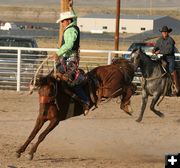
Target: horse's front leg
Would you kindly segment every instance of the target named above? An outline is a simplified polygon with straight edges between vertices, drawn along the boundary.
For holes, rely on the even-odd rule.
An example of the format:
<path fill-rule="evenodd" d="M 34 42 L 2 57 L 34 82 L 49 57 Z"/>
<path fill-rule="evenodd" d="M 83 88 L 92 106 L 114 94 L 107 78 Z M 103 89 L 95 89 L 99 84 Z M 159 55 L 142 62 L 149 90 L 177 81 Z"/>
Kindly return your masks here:
<path fill-rule="evenodd" d="M 38 146 L 44 139 L 48 134 L 50 132 L 58 125 L 59 121 L 59 119 L 57 118 L 53 118 L 55 119 L 50 120 L 50 122 L 47 128 L 39 135 L 38 140 L 32 147 L 29 153 L 28 154 L 29 160 L 32 160 L 35 152 L 36 152 Z"/>
<path fill-rule="evenodd" d="M 34 129 L 33 129 L 25 143 L 16 151 L 16 155 L 18 159 L 21 155 L 21 153 L 23 153 L 26 149 L 29 144 L 34 138 L 42 127 L 45 122 L 44 118 L 43 120 L 39 115 L 36 121 L 36 123 Z"/>
<path fill-rule="evenodd" d="M 148 95 L 146 91 L 144 89 L 142 92 L 142 97 L 141 110 L 140 114 L 137 120 L 135 121 L 140 122 L 141 122 L 143 118 L 144 113 L 147 103 L 148 99 Z"/>
<path fill-rule="evenodd" d="M 154 113 L 160 117 L 164 117 L 164 114 L 161 112 L 155 109 L 155 106 L 159 99 L 161 95 L 159 94 L 155 94 L 157 95 L 153 95 L 153 98 L 151 103 L 150 108 Z"/>

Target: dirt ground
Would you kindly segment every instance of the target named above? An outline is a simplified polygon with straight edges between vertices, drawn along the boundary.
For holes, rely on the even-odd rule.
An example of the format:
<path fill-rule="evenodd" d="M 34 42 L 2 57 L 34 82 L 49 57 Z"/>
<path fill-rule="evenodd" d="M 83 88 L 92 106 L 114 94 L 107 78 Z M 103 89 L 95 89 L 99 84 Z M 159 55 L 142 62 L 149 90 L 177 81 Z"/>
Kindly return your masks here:
<path fill-rule="evenodd" d="M 14 154 L 17 149 L 25 140 L 28 136 L 34 125 L 38 110 L 38 97 L 37 92 L 30 96 L 27 92 L 22 92 L 18 93 L 14 91 L 0 91 L 0 168 L 160 168 L 164 167 L 164 162 L 165 154 L 180 152 L 180 107 L 179 98 L 173 97 L 166 97 L 157 109 L 161 110 L 165 114 L 165 118 L 160 118 L 151 112 L 148 108 L 146 109 L 144 119 L 142 123 L 137 123 L 136 120 L 140 110 L 141 96 L 133 96 L 131 102 L 134 113 L 132 117 L 129 116 L 119 109 L 119 105 L 114 101 L 102 105 L 96 110 L 90 112 L 88 116 L 81 116 L 69 119 L 60 123 L 58 127 L 50 133 L 39 147 L 32 162 L 25 157 L 29 150 L 29 148 L 18 160 Z"/>

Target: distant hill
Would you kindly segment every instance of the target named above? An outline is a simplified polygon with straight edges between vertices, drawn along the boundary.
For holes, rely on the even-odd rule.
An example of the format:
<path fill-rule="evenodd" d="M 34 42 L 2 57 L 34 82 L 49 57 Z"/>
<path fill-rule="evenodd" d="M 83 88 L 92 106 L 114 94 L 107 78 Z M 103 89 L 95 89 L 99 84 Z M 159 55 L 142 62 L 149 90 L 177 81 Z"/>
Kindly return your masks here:
<path fill-rule="evenodd" d="M 138 8 L 148 8 L 153 7 L 151 8 L 165 7 L 176 8 L 180 8 L 180 1 L 178 0 L 139 0 L 121 0 L 121 6 L 125 8 L 129 8 L 133 7 Z M 60 0 L 21 0 L 1 0 L 0 3 L 0 5 L 31 5 L 29 6 L 35 5 L 46 6 L 50 5 L 55 6 L 57 5 L 58 6 L 60 2 Z M 106 6 L 111 7 L 115 6 L 116 2 L 116 0 L 99 0 L 101 1 L 93 0 L 88 0 L 90 1 L 84 0 L 74 0 L 74 5 L 79 6 L 85 6 L 104 7 Z"/>

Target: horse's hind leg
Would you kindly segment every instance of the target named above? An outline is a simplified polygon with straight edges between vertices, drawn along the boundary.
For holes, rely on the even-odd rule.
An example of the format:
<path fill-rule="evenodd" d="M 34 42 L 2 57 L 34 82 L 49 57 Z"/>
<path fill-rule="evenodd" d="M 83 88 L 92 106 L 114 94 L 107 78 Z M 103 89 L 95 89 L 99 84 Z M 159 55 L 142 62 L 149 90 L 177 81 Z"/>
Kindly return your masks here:
<path fill-rule="evenodd" d="M 127 113 L 127 114 L 132 115 L 132 111 L 133 112 L 130 106 L 130 99 L 134 92 L 132 87 L 126 87 L 128 88 L 124 91 L 126 92 L 123 92 L 121 102 L 120 108 Z"/>
<path fill-rule="evenodd" d="M 32 147 L 29 153 L 29 160 L 32 160 L 35 152 L 36 152 L 38 146 L 44 139 L 48 134 L 50 132 L 58 125 L 59 121 L 59 119 L 55 118 L 51 120 L 47 128 L 39 135 L 38 140 Z"/>
<path fill-rule="evenodd" d="M 164 117 L 164 114 L 159 111 L 155 109 L 155 106 L 160 97 L 159 93 L 158 95 L 153 95 L 153 98 L 151 103 L 150 108 L 154 113 L 160 117 Z"/>
<path fill-rule="evenodd" d="M 135 121 L 140 122 L 141 122 L 143 118 L 144 112 L 147 104 L 148 98 L 147 92 L 144 90 L 142 92 L 142 98 L 141 111 L 138 119 Z"/>
<path fill-rule="evenodd" d="M 19 158 L 21 156 L 21 152 L 22 154 L 26 149 L 29 144 L 34 138 L 37 134 L 38 132 L 42 127 L 45 122 L 46 121 L 39 116 L 36 121 L 35 127 L 34 128 L 26 141 L 16 152 L 16 156 Z"/>

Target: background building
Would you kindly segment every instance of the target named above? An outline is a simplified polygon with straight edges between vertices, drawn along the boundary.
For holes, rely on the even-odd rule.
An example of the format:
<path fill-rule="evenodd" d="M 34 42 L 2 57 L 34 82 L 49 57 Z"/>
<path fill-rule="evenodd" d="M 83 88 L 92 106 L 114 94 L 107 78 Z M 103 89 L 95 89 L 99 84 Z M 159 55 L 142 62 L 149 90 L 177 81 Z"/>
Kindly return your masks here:
<path fill-rule="evenodd" d="M 142 33 L 147 31 L 156 30 L 154 31 L 159 30 L 162 26 L 166 25 L 173 28 L 173 30 L 177 31 L 177 33 L 180 32 L 180 21 L 176 19 L 172 18 L 168 16 L 156 16 L 128 15 L 121 15 L 120 20 L 120 33 Z M 83 32 L 97 32 L 101 33 L 106 32 L 111 33 L 115 32 L 115 16 L 109 15 L 102 15 L 93 14 L 78 18 L 78 25 L 80 28 L 82 33 Z"/>

